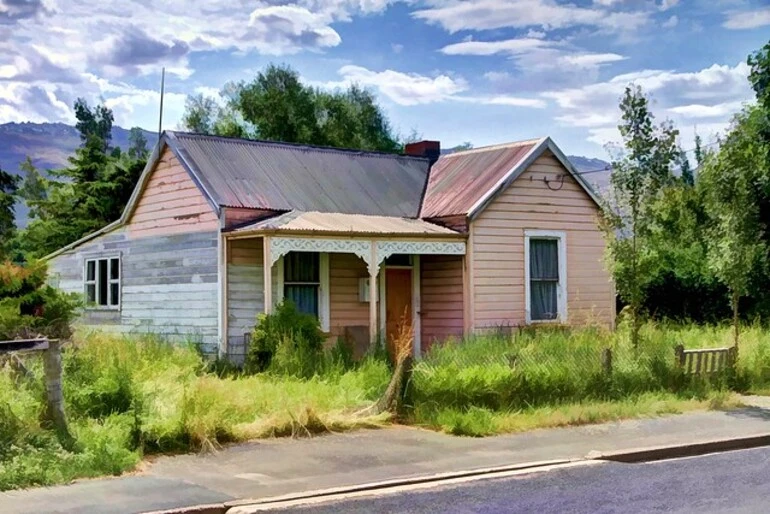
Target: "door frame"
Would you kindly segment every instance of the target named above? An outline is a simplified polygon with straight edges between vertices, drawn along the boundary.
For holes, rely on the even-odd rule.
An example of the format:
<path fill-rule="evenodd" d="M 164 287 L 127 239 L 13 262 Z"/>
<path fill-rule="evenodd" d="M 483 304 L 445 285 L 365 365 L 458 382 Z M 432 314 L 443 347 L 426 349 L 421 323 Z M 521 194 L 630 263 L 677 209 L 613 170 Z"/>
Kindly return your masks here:
<path fill-rule="evenodd" d="M 411 256 L 412 264 L 408 266 L 388 265 L 387 267 L 384 263 L 380 266 L 378 283 L 379 295 L 379 326 L 381 335 L 386 333 L 386 302 L 387 296 L 386 269 L 412 269 L 412 274 L 411 278 L 412 286 L 411 302 L 412 308 L 412 326 L 414 333 L 413 357 L 418 359 L 421 355 L 421 344 L 420 295 L 421 291 L 420 282 L 420 254 L 415 254 Z"/>

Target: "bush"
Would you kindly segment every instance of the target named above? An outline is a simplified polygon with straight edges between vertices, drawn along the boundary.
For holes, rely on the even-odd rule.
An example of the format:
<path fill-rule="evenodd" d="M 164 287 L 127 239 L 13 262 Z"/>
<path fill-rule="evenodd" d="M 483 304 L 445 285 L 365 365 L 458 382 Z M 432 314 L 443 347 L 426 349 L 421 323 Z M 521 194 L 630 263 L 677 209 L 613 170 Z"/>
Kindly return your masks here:
<path fill-rule="evenodd" d="M 254 330 L 246 359 L 245 370 L 251 374 L 268 370 L 280 347 L 280 361 L 276 364 L 279 369 L 290 370 L 291 374 L 298 372 L 300 376 L 311 375 L 321 354 L 324 337 L 317 320 L 314 316 L 299 312 L 293 302 L 283 302 L 276 307 L 274 314 L 259 314 L 257 325 Z"/>
<path fill-rule="evenodd" d="M 0 339 L 13 339 L 19 337 L 32 338 L 41 334 L 50 338 L 67 339 L 71 334 L 71 324 L 81 303 L 77 295 L 65 293 L 46 285 L 46 268 L 44 263 L 35 263 L 24 267 L 7 262 L 0 264 Z"/>

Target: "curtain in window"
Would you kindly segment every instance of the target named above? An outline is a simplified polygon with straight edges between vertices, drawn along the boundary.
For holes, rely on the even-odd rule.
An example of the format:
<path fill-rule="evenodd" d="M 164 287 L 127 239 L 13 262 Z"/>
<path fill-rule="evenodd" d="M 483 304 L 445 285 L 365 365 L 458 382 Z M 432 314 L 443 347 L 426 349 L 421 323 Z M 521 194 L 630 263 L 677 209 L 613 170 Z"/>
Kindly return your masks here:
<path fill-rule="evenodd" d="M 284 300 L 293 302 L 299 311 L 317 316 L 319 315 L 319 307 L 318 303 L 320 279 L 320 261 L 318 253 L 308 252 L 291 252 L 284 257 Z"/>
<path fill-rule="evenodd" d="M 530 316 L 532 320 L 549 320 L 556 319 L 558 315 L 557 290 L 559 281 L 558 268 L 558 241 L 554 239 L 530 239 L 529 243 L 530 269 Z"/>

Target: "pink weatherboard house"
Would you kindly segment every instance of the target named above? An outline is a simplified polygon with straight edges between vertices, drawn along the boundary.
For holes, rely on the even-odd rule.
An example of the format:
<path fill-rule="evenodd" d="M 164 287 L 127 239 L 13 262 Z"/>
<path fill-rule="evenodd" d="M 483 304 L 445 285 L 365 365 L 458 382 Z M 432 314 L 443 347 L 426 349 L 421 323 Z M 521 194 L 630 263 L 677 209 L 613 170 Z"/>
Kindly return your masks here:
<path fill-rule="evenodd" d="M 534 323 L 614 323 L 614 287 L 603 263 L 604 242 L 597 224 L 599 209 L 596 196 L 549 137 L 441 155 L 438 142 L 426 141 L 406 145 L 406 156 L 167 132 L 163 133 L 121 219 L 49 256 L 51 271 L 61 289 L 84 293 L 90 305 L 80 323 L 102 329 L 159 333 L 165 336 L 197 340 L 206 352 L 242 360 L 245 334 L 252 330 L 258 313 L 271 311 L 278 302 L 289 298 L 303 311 L 314 314 L 330 337 L 345 336 L 361 346 L 381 336 L 390 337 L 404 313 L 414 328 L 417 355 L 435 341 L 504 326 Z"/>

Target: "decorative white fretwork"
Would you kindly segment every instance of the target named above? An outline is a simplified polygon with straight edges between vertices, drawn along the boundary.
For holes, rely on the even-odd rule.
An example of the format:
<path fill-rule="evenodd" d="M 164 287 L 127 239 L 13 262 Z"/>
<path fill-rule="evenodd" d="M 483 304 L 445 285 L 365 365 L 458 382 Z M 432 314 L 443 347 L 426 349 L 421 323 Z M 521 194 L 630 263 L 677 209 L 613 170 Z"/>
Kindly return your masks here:
<path fill-rule="evenodd" d="M 283 256 L 292 251 L 339 253 L 353 253 L 365 261 L 369 266 L 371 259 L 371 241 L 335 239 L 293 238 L 273 237 L 270 240 L 270 245 L 271 267 Z"/>
<path fill-rule="evenodd" d="M 376 266 L 379 266 L 385 259 L 394 254 L 408 254 L 451 255 L 464 255 L 466 251 L 466 247 L 465 242 L 437 242 L 415 241 L 376 241 Z"/>

